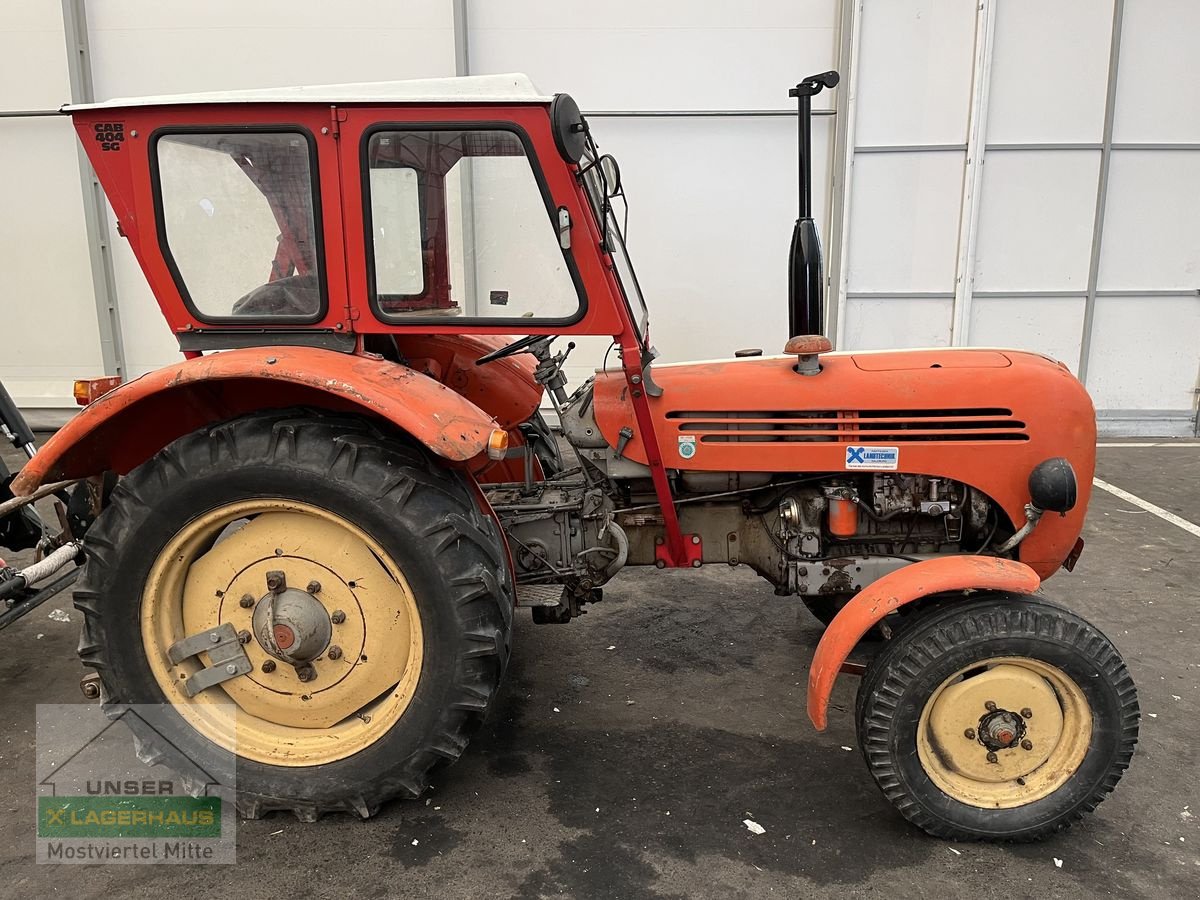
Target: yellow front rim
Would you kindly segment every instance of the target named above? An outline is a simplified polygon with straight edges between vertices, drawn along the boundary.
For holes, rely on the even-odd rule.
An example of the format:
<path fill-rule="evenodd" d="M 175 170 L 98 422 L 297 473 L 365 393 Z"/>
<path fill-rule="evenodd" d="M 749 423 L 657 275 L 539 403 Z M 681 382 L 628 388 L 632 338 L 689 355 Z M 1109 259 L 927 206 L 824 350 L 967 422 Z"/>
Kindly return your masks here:
<path fill-rule="evenodd" d="M 1074 776 L 1086 756 L 1092 733 L 1092 717 L 1088 701 L 1074 680 L 1056 667 L 1032 658 L 1005 657 L 986 660 L 961 670 L 943 682 L 925 704 L 918 724 L 917 745 L 919 760 L 936 787 L 959 802 L 980 808 L 1007 809 L 1026 805 L 1053 794 Z"/>
<path fill-rule="evenodd" d="M 399 720 L 412 699 L 421 671 L 423 642 L 420 615 L 404 573 L 376 541 L 342 517 L 306 503 L 279 499 L 255 499 L 227 505 L 203 514 L 179 531 L 158 555 L 142 595 L 141 632 L 149 665 L 162 691 L 187 722 L 208 739 L 246 759 L 274 765 L 311 766 L 341 760 L 373 744 Z M 320 585 L 312 594 L 334 623 L 329 648 L 311 662 L 314 678 L 301 682 L 299 670 L 272 657 L 253 635 L 253 608 L 264 594 L 267 571 L 284 571 L 290 586 Z M 181 639 L 227 623 L 252 635 L 244 646 L 253 671 L 189 697 L 182 687 L 186 679 L 210 664 L 206 652 L 172 665 L 167 650 Z"/>

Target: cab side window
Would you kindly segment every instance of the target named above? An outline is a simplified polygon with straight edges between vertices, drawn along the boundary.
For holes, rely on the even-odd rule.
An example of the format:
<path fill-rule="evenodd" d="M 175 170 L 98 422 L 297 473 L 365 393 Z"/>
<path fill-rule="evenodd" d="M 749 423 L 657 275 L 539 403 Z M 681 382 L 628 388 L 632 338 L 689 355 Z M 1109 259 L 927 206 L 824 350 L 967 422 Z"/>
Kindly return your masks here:
<path fill-rule="evenodd" d="M 324 308 L 320 245 L 314 189 L 315 164 L 309 136 L 299 132 L 248 132 L 161 133 L 155 140 L 156 177 L 164 251 L 183 296 L 199 318 L 211 320 L 259 318 L 314 322 Z"/>
<path fill-rule="evenodd" d="M 402 322 L 450 317 L 488 321 L 567 322 L 578 316 L 582 306 L 565 251 L 560 247 L 552 213 L 518 133 L 505 130 L 395 130 L 373 130 L 365 140 L 365 160 L 368 265 L 375 309 L 383 320 Z"/>

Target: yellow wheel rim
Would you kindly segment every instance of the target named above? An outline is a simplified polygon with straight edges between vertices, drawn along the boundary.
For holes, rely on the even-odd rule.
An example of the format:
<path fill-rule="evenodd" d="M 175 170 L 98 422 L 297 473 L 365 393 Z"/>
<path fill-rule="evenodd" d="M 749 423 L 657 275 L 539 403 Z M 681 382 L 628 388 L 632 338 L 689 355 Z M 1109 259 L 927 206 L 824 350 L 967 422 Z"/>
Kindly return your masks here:
<path fill-rule="evenodd" d="M 423 637 L 417 604 L 402 571 L 377 542 L 342 517 L 305 503 L 279 499 L 256 499 L 226 505 L 196 518 L 176 534 L 158 556 L 142 593 L 141 632 L 149 666 L 167 699 L 190 725 L 211 741 L 247 759 L 271 765 L 314 766 L 343 759 L 373 744 L 399 720 L 412 699 L 421 672 Z M 311 595 L 333 622 L 328 646 L 310 663 L 314 677 L 305 683 L 298 668 L 276 659 L 254 635 L 253 611 L 266 592 L 266 572 L 284 571 L 289 586 L 319 586 Z M 172 665 L 167 650 L 181 639 L 227 623 L 252 634 L 243 646 L 254 669 L 189 698 L 183 687 L 185 680 L 211 663 L 206 652 Z"/>
<path fill-rule="evenodd" d="M 1085 758 L 1092 736 L 1092 717 L 1089 705 L 1078 685 L 1060 669 L 1038 660 L 1018 657 L 989 659 L 959 671 L 942 683 L 925 704 L 917 728 L 918 759 L 934 784 L 952 799 L 979 808 L 1008 809 L 1030 804 L 1057 791 L 1075 774 Z"/>

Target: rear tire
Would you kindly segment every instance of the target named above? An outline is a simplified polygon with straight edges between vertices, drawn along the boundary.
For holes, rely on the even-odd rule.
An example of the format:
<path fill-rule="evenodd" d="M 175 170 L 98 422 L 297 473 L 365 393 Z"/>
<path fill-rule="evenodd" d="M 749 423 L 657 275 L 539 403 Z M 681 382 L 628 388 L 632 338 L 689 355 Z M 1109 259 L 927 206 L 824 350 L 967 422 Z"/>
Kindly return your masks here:
<path fill-rule="evenodd" d="M 1103 634 L 1075 614 L 1038 598 L 1004 594 L 991 594 L 947 603 L 916 614 L 871 663 L 860 686 L 857 704 L 858 739 L 870 772 L 886 797 L 907 819 L 933 836 L 961 840 L 1033 841 L 1065 828 L 1095 808 L 1114 787 L 1131 760 L 1138 734 L 1139 712 L 1135 686 L 1117 650 Z"/>
<path fill-rule="evenodd" d="M 181 437 L 121 480 L 85 542 L 87 559 L 74 601 L 85 617 L 79 655 L 100 674 L 107 710 L 130 704 L 173 704 L 161 737 L 127 715 L 147 759 L 179 767 L 181 753 L 193 764 L 220 752 L 218 731 L 209 732 L 170 679 L 185 677 L 165 662 L 163 648 L 148 640 L 147 617 L 166 618 L 161 608 L 184 601 L 168 590 L 156 593 L 151 575 L 174 563 L 162 555 L 189 528 L 213 514 L 219 530 L 188 562 L 189 570 L 223 540 L 235 541 L 269 513 L 245 514 L 241 533 L 221 525 L 220 512 L 262 503 L 267 512 L 291 503 L 295 520 L 303 525 L 305 512 L 345 527 L 349 544 L 360 534 L 367 550 L 396 581 L 378 589 L 407 597 L 416 617 L 409 627 L 415 671 L 389 672 L 399 683 L 330 727 L 346 731 L 349 750 L 306 759 L 302 748 L 273 756 L 272 727 L 300 741 L 292 747 L 318 746 L 323 728 L 296 726 L 297 695 L 263 690 L 254 702 L 278 703 L 283 725 L 262 713 L 262 735 L 253 753 L 237 751 L 238 810 L 247 817 L 288 809 L 307 822 L 328 811 L 349 811 L 366 818 L 388 799 L 420 795 L 433 768 L 457 759 L 482 721 L 503 677 L 510 651 L 513 593 L 499 529 L 480 509 L 464 476 L 441 466 L 424 451 L 355 418 L 335 418 L 308 409 L 252 414 Z M 206 691 L 200 696 L 255 690 L 261 667 Z M 254 565 L 335 565 L 318 557 L 329 543 L 314 538 L 309 559 L 256 560 Z M 340 652 L 318 656 L 312 665 L 348 667 L 358 672 L 356 656 Z M 340 591 L 354 603 L 355 581 L 344 584 L 331 571 L 321 597 Z M 252 614 L 234 598 L 218 602 L 221 618 Z M 387 623 L 371 622 L 371 601 L 362 606 L 363 628 L 387 629 Z M 272 677 L 300 674 L 281 662 Z M 363 711 L 380 709 L 374 730 Z M 265 652 L 252 640 L 246 651 Z M 236 700 L 240 722 L 247 710 Z"/>

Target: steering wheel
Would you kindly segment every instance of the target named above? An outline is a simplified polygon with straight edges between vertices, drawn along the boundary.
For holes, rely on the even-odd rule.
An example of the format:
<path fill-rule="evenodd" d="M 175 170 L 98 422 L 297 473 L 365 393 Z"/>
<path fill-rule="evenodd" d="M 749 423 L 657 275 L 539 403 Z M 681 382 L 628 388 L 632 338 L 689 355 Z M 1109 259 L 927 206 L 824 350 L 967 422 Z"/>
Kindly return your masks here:
<path fill-rule="evenodd" d="M 552 335 L 530 335 L 519 339 L 510 344 L 493 351 L 477 359 L 476 365 L 483 365 L 527 350 L 541 340 L 554 340 Z"/>

